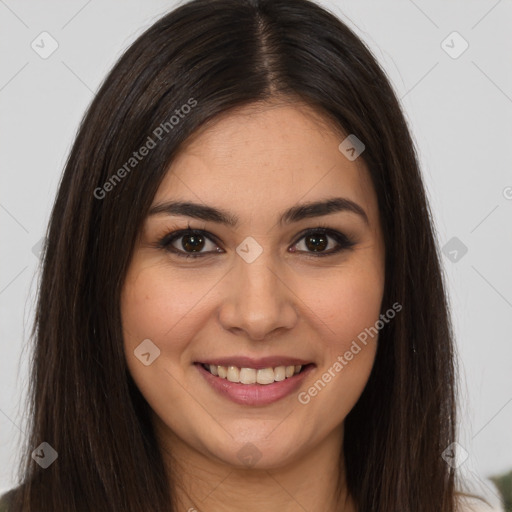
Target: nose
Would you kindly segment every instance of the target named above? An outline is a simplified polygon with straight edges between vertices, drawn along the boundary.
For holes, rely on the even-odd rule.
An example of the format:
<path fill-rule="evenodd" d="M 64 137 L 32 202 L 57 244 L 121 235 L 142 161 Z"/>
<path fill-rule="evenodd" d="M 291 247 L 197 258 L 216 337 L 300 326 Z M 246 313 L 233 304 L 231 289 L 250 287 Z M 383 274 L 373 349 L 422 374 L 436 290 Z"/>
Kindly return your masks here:
<path fill-rule="evenodd" d="M 219 314 L 219 320 L 223 328 L 237 335 L 243 335 L 252 340 L 266 340 L 278 334 L 290 330 L 296 325 L 298 318 L 296 304 L 297 298 L 294 294 L 282 271 L 276 270 L 280 266 L 272 265 L 271 258 L 267 257 L 265 251 L 254 262 L 248 263 L 239 257 L 224 284 L 224 289 Z"/>

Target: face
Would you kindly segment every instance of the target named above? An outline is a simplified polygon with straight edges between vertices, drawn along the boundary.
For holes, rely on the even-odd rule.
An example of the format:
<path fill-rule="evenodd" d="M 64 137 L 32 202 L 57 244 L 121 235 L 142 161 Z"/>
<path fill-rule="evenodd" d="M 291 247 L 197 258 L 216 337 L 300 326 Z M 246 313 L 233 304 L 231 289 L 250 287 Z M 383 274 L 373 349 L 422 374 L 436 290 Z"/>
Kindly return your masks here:
<path fill-rule="evenodd" d="M 223 117 L 193 136 L 174 160 L 156 194 L 142 230 L 126 278 L 121 302 L 126 360 L 133 379 L 151 407 L 160 438 L 171 449 L 183 445 L 215 461 L 241 468 L 250 459 L 261 468 L 274 468 L 296 461 L 324 445 L 341 441 L 344 419 L 358 400 L 366 384 L 375 358 L 377 337 L 361 335 L 379 320 L 384 283 L 384 248 L 377 206 L 377 199 L 361 157 L 351 161 L 337 148 L 344 138 L 306 106 L 274 105 L 248 107 Z M 190 203 L 197 206 L 178 206 L 174 203 Z"/>

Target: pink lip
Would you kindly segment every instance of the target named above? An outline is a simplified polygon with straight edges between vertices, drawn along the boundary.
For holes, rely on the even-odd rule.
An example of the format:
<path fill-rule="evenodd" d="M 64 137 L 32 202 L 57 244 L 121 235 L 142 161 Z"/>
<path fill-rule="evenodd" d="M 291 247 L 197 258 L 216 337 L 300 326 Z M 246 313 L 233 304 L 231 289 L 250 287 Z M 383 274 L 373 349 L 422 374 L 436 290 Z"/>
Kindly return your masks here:
<path fill-rule="evenodd" d="M 304 366 L 312 362 L 311 361 L 307 361 L 296 358 L 294 358 L 283 356 L 271 356 L 257 359 L 241 356 L 234 357 L 203 360 L 199 363 L 206 364 L 211 364 L 221 366 L 235 366 L 239 368 L 247 368 L 260 369 L 272 367 L 283 366 L 300 365 Z"/>
<path fill-rule="evenodd" d="M 208 384 L 217 392 L 230 399 L 234 402 L 242 405 L 257 406 L 262 406 L 270 404 L 279 400 L 289 395 L 298 389 L 307 376 L 313 369 L 314 365 L 309 365 L 299 373 L 282 381 L 266 385 L 256 384 L 248 384 L 234 383 L 214 375 L 207 371 L 200 363 L 196 363 L 195 365 Z M 261 368 L 273 366 L 270 363 L 265 366 L 257 366 Z M 255 367 L 251 365 L 242 365 L 240 367 Z M 216 364 L 223 365 L 225 364 L 211 362 L 210 364 Z M 291 361 L 288 365 L 295 364 Z M 234 360 L 240 362 L 239 358 Z M 281 361 L 286 360 L 282 357 Z"/>

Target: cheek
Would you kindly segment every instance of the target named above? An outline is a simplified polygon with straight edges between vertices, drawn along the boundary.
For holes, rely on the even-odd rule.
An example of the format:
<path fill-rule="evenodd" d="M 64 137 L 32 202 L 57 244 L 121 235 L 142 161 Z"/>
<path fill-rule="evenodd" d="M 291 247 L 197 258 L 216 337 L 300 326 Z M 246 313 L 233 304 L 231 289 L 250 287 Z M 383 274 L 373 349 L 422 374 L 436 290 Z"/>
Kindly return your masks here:
<path fill-rule="evenodd" d="M 121 309 L 125 357 L 129 371 L 137 386 L 153 409 L 165 409 L 165 398 L 177 399 L 178 387 L 173 385 L 172 375 L 182 380 L 181 369 L 179 365 L 180 359 L 186 352 L 189 340 L 193 338 L 193 329 L 200 323 L 196 317 L 200 309 L 193 307 L 204 293 L 201 284 L 194 282 L 196 287 L 167 274 L 160 264 L 147 265 L 133 262 L 127 275 L 121 298 Z M 148 351 L 144 347 L 149 347 L 150 361 L 145 362 L 141 355 Z M 152 340 L 148 345 L 142 345 L 143 340 Z M 165 389 L 165 394 L 160 393 Z"/>
<path fill-rule="evenodd" d="M 162 265 L 145 266 L 134 264 L 128 273 L 121 299 L 121 308 L 125 338 L 125 343 L 129 349 L 134 343 L 138 343 L 147 338 L 154 340 L 158 344 L 166 344 L 165 351 L 181 349 L 182 341 L 188 339 L 200 320 L 202 308 L 201 306 L 214 282 L 211 278 L 197 278 L 191 280 L 162 267 Z M 173 339 L 172 347 L 164 340 Z"/>
<path fill-rule="evenodd" d="M 299 402 L 306 405 L 312 416 L 321 417 L 325 411 L 331 411 L 327 424 L 333 426 L 340 423 L 357 402 L 367 382 L 373 366 L 377 349 L 378 331 L 374 328 L 379 319 L 384 288 L 384 275 L 380 260 L 361 258 L 358 264 L 344 267 L 324 278 L 315 280 L 315 286 L 302 291 L 304 297 L 308 297 L 307 304 L 318 319 L 316 326 L 317 333 L 316 342 L 322 349 L 322 355 L 315 379 L 299 398 Z"/>
<path fill-rule="evenodd" d="M 201 279 L 187 280 L 177 272 L 171 272 L 163 263 L 143 262 L 135 259 L 128 272 L 121 296 L 121 310 L 126 362 L 131 375 L 140 391 L 153 409 L 165 415 L 169 403 L 181 403 L 183 408 L 193 407 L 193 402 L 187 403 L 189 396 L 176 381 L 184 382 L 184 370 L 180 364 L 181 359 L 186 357 L 188 345 L 203 322 L 202 301 L 213 284 Z M 159 349 L 158 355 L 148 366 L 137 357 L 142 342 L 148 339 Z M 174 424 L 172 418 L 168 418 L 170 424 Z M 150 352 L 154 349 L 149 345 Z"/>
<path fill-rule="evenodd" d="M 324 340 L 325 351 L 330 354 L 347 350 L 352 341 L 368 328 L 374 325 L 379 318 L 384 286 L 384 276 L 379 265 L 372 266 L 364 263 L 360 266 L 353 266 L 349 268 L 341 268 L 338 272 L 333 272 L 324 278 L 315 279 L 313 287 L 310 279 L 303 283 L 308 287 L 302 290 L 301 295 L 311 312 L 310 317 L 314 316 L 318 317 L 318 328 L 323 334 L 319 338 Z"/>
<path fill-rule="evenodd" d="M 377 282 L 363 278 L 356 277 L 352 279 L 348 278 L 343 282 L 337 291 L 333 293 L 331 309 L 333 331 L 340 334 L 340 348 L 343 348 L 350 341 L 357 338 L 367 328 L 374 325 L 378 319 L 380 311 L 383 291 L 381 285 Z"/>

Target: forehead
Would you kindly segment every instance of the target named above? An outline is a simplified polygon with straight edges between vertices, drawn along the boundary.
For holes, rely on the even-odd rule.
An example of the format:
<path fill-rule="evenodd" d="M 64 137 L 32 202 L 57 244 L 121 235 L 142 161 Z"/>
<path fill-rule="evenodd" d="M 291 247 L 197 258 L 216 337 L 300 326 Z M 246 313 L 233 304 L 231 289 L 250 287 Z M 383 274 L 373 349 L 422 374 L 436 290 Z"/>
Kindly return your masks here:
<path fill-rule="evenodd" d="M 154 203 L 172 199 L 189 200 L 234 210 L 243 219 L 245 215 L 263 214 L 263 208 L 268 212 L 275 212 L 300 201 L 311 201 L 340 195 L 359 203 L 371 216 L 376 206 L 376 200 L 366 167 L 361 157 L 351 162 L 337 148 L 345 137 L 330 121 L 305 105 L 273 104 L 244 107 L 221 117 L 198 130 L 184 145 L 172 163 L 157 192 Z"/>

